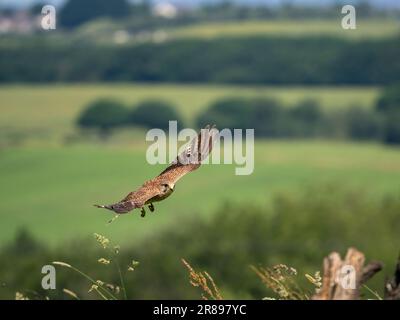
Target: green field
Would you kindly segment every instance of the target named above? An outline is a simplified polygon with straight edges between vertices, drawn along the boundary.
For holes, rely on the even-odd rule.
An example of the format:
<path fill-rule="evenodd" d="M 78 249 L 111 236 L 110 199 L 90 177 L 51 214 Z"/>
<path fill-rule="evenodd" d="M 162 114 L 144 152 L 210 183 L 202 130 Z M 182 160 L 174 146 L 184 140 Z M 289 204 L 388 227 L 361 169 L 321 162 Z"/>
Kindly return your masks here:
<path fill-rule="evenodd" d="M 177 107 L 187 121 L 188 125 L 192 125 L 196 115 L 209 106 L 209 104 L 217 99 L 229 96 L 263 96 L 276 98 L 288 105 L 293 104 L 303 99 L 310 98 L 317 100 L 324 108 L 341 108 L 356 105 L 371 107 L 380 91 L 377 87 L 277 87 L 259 86 L 255 87 L 235 86 L 187 85 L 105 84 L 77 84 L 73 85 L 60 85 L 38 86 L 14 85 L 0 86 L 1 115 L 0 120 L 0 146 L 3 139 L 15 141 L 18 143 L 35 138 L 46 141 L 53 140 L 61 140 L 74 131 L 74 123 L 80 112 L 87 104 L 98 98 L 105 97 L 115 98 L 131 106 L 145 99 L 162 99 L 170 102 Z"/>
<path fill-rule="evenodd" d="M 235 176 L 233 165 L 204 166 L 198 171 L 184 178 L 177 186 L 177 191 L 172 197 L 156 206 L 157 212 L 141 219 L 138 214 L 123 216 L 110 225 L 106 223 L 111 217 L 110 213 L 94 208 L 93 203 L 111 203 L 120 199 L 144 181 L 157 175 L 165 166 L 148 166 L 145 157 L 146 146 L 143 130 L 124 131 L 116 134 L 107 142 L 76 141 L 69 144 L 65 143 L 67 135 L 76 134 L 74 122 L 79 113 L 86 104 L 99 97 L 114 97 L 130 105 L 149 98 L 165 99 L 175 104 L 190 125 L 196 115 L 215 100 L 229 95 L 242 96 L 269 96 L 278 98 L 288 105 L 305 98 L 315 98 L 326 108 L 343 108 L 355 104 L 371 108 L 380 90 L 374 87 L 359 88 L 355 87 L 337 88 L 329 87 L 265 87 L 150 85 L 130 84 L 108 85 L 76 85 L 33 86 L 21 85 L 0 87 L 1 114 L 0 127 L 1 138 L 9 141 L 0 150 L 0 212 L 2 219 L 0 227 L 0 243 L 10 240 L 18 228 L 25 226 L 40 238 L 54 244 L 72 237 L 84 237 L 96 232 L 107 234 L 116 240 L 137 240 L 168 225 L 179 225 L 182 217 L 194 215 L 211 216 L 219 206 L 227 202 L 269 205 L 272 196 L 278 192 L 296 192 L 309 185 L 334 183 L 345 188 L 365 189 L 372 196 L 380 197 L 389 194 L 397 194 L 400 190 L 400 153 L 398 149 L 371 143 L 352 143 L 321 141 L 257 141 L 255 152 L 255 173 L 250 176 Z"/>
<path fill-rule="evenodd" d="M 196 38 L 205 38 L 232 37 L 256 35 L 261 36 L 326 36 L 330 35 L 353 39 L 366 38 L 374 38 L 387 37 L 399 35 L 400 31 L 400 26 L 399 22 L 393 19 L 381 20 L 357 20 L 357 28 L 354 30 L 346 30 L 341 27 L 341 16 L 336 20 L 257 20 L 251 21 L 248 20 L 240 21 L 196 24 L 178 28 L 168 33 L 173 37 Z"/>
<path fill-rule="evenodd" d="M 244 20 L 195 23 L 178 27 L 166 27 L 160 28 L 152 32 L 139 32 L 133 35 L 127 43 L 157 42 L 175 39 L 205 39 L 233 37 L 264 36 L 276 37 L 323 36 L 332 36 L 356 40 L 361 39 L 381 38 L 397 36 L 400 34 L 400 23 L 394 19 L 357 19 L 357 28 L 354 30 L 344 30 L 341 25 L 341 16 L 334 20 L 306 19 L 291 20 L 287 19 L 255 20 Z M 115 42 L 115 32 L 119 30 L 130 29 L 132 21 L 123 21 L 117 22 L 104 19 L 99 19 L 82 26 L 76 34 L 72 37 L 68 34 L 56 35 L 55 39 L 78 41 L 95 42 L 105 44 Z"/>
<path fill-rule="evenodd" d="M 315 142 L 303 142 L 265 141 L 256 143 L 255 172 L 249 176 L 235 176 L 233 165 L 208 165 L 186 177 L 177 186 L 176 192 L 168 200 L 156 205 L 157 213 L 148 213 L 145 219 L 140 218 L 138 213 L 121 217 L 110 225 L 105 224 L 111 216 L 108 212 L 91 207 L 95 203 L 110 203 L 120 199 L 129 191 L 160 172 L 164 166 L 149 166 L 145 159 L 145 144 L 139 144 L 134 148 L 110 146 L 87 146 L 7 149 L 0 154 L 1 197 L 0 206 L 2 221 L 0 229 L 0 244 L 12 238 L 15 230 L 21 226 L 27 226 L 40 238 L 54 244 L 64 239 L 87 236 L 95 232 L 104 233 L 117 240 L 137 240 L 145 235 L 150 235 L 166 225 L 178 225 L 184 216 L 199 215 L 206 217 L 226 202 L 268 205 L 272 194 L 281 191 L 298 191 L 309 185 L 334 183 L 343 187 L 363 189 L 373 196 L 382 196 L 388 194 L 398 194 L 400 177 L 400 152 L 380 145 Z"/>

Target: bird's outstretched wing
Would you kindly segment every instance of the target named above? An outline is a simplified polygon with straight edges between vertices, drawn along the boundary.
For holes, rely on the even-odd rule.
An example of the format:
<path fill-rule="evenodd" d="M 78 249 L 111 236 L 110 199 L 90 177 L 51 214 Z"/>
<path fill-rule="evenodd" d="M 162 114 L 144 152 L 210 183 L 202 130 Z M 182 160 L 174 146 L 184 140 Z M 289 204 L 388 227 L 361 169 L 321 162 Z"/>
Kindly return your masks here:
<path fill-rule="evenodd" d="M 147 201 L 161 194 L 162 194 L 161 186 L 160 185 L 156 179 L 151 179 L 153 180 L 146 181 L 140 188 L 135 191 L 128 194 L 121 202 L 124 202 L 129 201 L 134 203 L 135 208 L 139 208 L 143 206 Z"/>
<path fill-rule="evenodd" d="M 94 205 L 97 207 L 111 210 L 119 214 L 126 213 L 136 208 L 142 208 L 150 200 L 156 198 L 160 201 L 167 191 L 165 188 L 175 184 L 178 180 L 186 174 L 200 167 L 201 163 L 210 153 L 214 144 L 216 136 L 218 135 L 218 130 L 213 127 L 208 126 L 204 129 L 201 129 L 199 135 L 194 138 L 180 155 L 173 161 L 171 165 L 155 178 L 146 182 L 137 190 L 128 194 L 123 200 L 111 205 Z"/>
<path fill-rule="evenodd" d="M 218 134 L 218 130 L 214 126 L 210 128 L 209 124 L 206 128 L 202 129 L 198 135 L 190 141 L 184 150 L 157 178 L 165 179 L 171 183 L 174 184 L 181 178 L 188 173 L 195 170 L 199 168 L 203 160 L 205 160 L 211 152 Z"/>

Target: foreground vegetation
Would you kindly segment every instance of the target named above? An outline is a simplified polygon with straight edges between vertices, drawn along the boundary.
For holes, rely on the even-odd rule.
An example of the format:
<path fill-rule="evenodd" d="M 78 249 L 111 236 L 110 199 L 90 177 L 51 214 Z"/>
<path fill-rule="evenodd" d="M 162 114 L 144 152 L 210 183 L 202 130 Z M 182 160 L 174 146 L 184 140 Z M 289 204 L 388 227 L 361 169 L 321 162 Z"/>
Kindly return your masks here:
<path fill-rule="evenodd" d="M 95 280 L 120 285 L 120 268 L 123 277 L 128 299 L 168 299 L 199 298 L 199 291 L 189 285 L 187 271 L 182 264 L 181 257 L 188 261 L 199 270 L 207 270 L 218 283 L 221 295 L 225 298 L 252 298 L 277 297 L 263 286 L 254 270 L 282 263 L 297 268 L 298 274 L 293 279 L 301 286 L 311 290 L 315 287 L 307 280 L 304 274 L 314 275 L 316 271 L 321 271 L 321 262 L 326 253 L 335 250 L 344 254 L 347 248 L 354 245 L 367 255 L 386 263 L 385 273 L 379 274 L 367 284 L 382 297 L 384 277 L 391 276 L 398 250 L 398 236 L 400 229 L 398 214 L 400 207 L 398 194 L 377 199 L 371 190 L 364 192 L 343 188 L 336 184 L 306 188 L 296 195 L 286 192 L 273 196 L 270 208 L 263 208 L 253 203 L 238 205 L 232 203 L 222 206 L 207 219 L 191 214 L 180 218 L 179 224 L 174 223 L 156 233 L 148 234 L 140 240 L 131 240 L 115 249 L 115 244 L 96 236 L 101 245 L 96 247 L 92 240 L 75 240 L 66 242 L 52 249 L 46 244 L 35 241 L 25 232 L 20 232 L 14 241 L 3 248 L 0 254 L 1 261 L 0 270 L 2 277 L 1 297 L 13 298 L 17 291 L 32 297 L 71 298 L 61 290 L 65 288 L 73 291 L 81 298 L 99 298 L 98 293 L 92 287 L 92 283 L 67 268 L 57 268 L 57 290 L 43 291 L 40 286 L 42 276 L 41 267 L 54 261 L 63 261 L 89 274 Z M 377 298 L 364 287 L 361 294 L 365 298 Z M 123 299 L 124 290 L 112 293 Z M 104 244 L 111 249 L 110 255 L 103 248 Z M 118 250 L 118 269 L 116 264 L 115 250 Z M 149 219 L 145 223 L 153 224 L 155 220 Z M 112 229 L 121 218 L 110 225 Z"/>

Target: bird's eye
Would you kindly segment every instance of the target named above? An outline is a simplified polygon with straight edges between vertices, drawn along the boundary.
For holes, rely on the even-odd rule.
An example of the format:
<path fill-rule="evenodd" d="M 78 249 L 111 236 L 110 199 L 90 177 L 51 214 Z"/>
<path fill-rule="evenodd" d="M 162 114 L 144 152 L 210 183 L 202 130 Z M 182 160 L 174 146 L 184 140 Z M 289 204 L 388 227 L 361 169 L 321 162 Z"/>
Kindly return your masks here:
<path fill-rule="evenodd" d="M 162 192 L 165 192 L 169 189 L 169 185 L 167 184 L 162 184 Z"/>

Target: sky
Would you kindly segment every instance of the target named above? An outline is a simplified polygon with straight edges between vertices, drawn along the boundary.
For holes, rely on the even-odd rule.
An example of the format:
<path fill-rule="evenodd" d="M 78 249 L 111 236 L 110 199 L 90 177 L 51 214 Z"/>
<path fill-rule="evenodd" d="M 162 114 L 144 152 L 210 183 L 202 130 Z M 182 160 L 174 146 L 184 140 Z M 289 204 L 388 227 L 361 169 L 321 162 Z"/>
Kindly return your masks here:
<path fill-rule="evenodd" d="M 361 0 L 232 0 L 235 2 L 243 4 L 257 4 L 278 5 L 284 3 L 302 4 L 311 5 L 323 5 L 341 2 L 347 4 L 355 4 Z M 42 3 L 58 5 L 62 4 L 65 0 L 0 0 L 0 7 L 28 7 L 35 3 Z M 389 8 L 400 8 L 400 0 L 368 0 L 371 4 L 378 7 Z M 223 0 L 169 0 L 168 2 L 187 5 L 190 4 L 196 5 L 204 3 L 217 3 Z M 152 0 L 158 2 L 166 2 L 166 0 Z M 139 1 L 137 0 L 130 0 L 133 1 Z M 81 1 L 84 3 L 84 0 Z"/>

